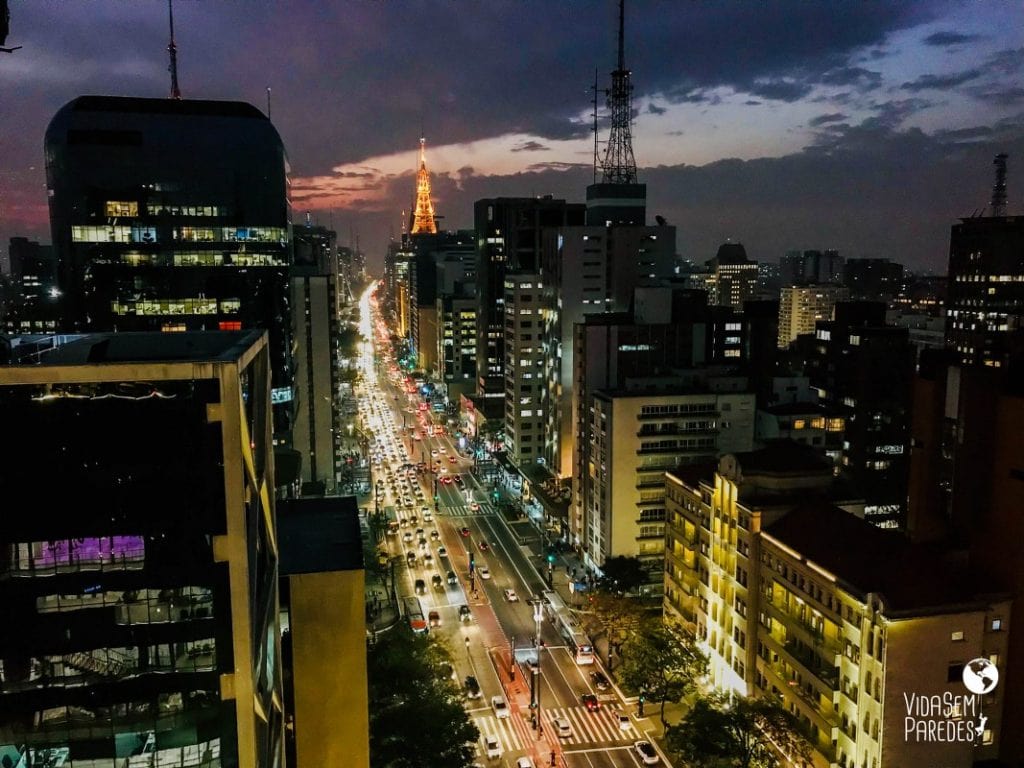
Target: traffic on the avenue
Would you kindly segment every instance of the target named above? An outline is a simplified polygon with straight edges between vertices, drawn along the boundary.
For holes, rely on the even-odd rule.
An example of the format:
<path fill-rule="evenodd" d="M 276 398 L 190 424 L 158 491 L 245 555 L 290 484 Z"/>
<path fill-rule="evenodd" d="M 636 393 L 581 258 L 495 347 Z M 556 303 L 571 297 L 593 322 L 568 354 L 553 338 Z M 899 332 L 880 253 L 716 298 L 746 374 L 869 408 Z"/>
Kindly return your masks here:
<path fill-rule="evenodd" d="M 487 766 L 591 768 L 651 765 L 664 761 L 645 733 L 650 720 L 637 716 L 636 701 L 627 701 L 604 673 L 588 640 L 574 628 L 574 620 L 557 592 L 549 588 L 532 555 L 493 504 L 492 487 L 474 474 L 473 448 L 451 430 L 425 397 L 418 383 L 401 370 L 390 347 L 390 333 L 382 320 L 371 287 L 361 300 L 363 344 L 360 355 L 361 378 L 356 390 L 361 428 L 368 441 L 372 486 L 366 513 L 380 532 L 380 556 L 388 560 L 401 617 L 416 633 L 439 633 L 452 651 L 456 676 L 464 692 L 465 707 L 479 730 L 478 763 Z"/>

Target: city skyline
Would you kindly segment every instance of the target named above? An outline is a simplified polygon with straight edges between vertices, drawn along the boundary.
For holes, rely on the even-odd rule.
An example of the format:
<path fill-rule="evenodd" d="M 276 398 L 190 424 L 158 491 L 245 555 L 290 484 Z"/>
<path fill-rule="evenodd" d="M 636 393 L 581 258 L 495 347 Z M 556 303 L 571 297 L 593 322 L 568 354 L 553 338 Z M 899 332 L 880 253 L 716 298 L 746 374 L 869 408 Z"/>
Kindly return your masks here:
<path fill-rule="evenodd" d="M 1024 93 L 1012 80 L 1024 67 L 1024 51 L 1016 37 L 1024 12 L 1008 4 L 798 4 L 705 6 L 633 2 L 626 7 L 625 53 L 634 83 L 634 142 L 641 181 L 649 186 L 649 209 L 678 227 L 678 253 L 703 263 L 727 237 L 744 243 L 754 260 L 775 261 L 789 248 L 835 247 L 848 257 L 883 256 L 922 270 L 945 272 L 950 224 L 985 207 L 992 182 L 991 158 L 996 150 L 1010 153 L 1009 213 L 1022 210 L 1015 160 L 1024 155 Z M 314 11 L 277 4 L 261 6 L 176 4 L 174 17 L 183 97 L 247 101 L 265 110 L 271 87 L 271 114 L 289 152 L 295 222 L 309 210 L 321 224 L 333 224 L 344 244 L 355 231 L 376 271 L 389 233 L 397 236 L 414 200 L 418 137 L 425 135 L 435 203 L 442 228 L 471 228 L 473 201 L 491 196 L 551 194 L 578 202 L 592 177 L 591 99 L 594 77 L 605 88 L 615 59 L 616 4 L 610 3 L 493 3 L 483 7 L 433 3 L 386 4 L 340 3 Z M 166 3 L 55 6 L 14 1 L 9 44 L 25 47 L 0 61 L 0 83 L 9 97 L 0 185 L 0 240 L 17 234 L 50 241 L 41 134 L 57 109 L 82 93 L 165 97 L 169 91 Z M 550 30 L 572 30 L 557 39 Z"/>

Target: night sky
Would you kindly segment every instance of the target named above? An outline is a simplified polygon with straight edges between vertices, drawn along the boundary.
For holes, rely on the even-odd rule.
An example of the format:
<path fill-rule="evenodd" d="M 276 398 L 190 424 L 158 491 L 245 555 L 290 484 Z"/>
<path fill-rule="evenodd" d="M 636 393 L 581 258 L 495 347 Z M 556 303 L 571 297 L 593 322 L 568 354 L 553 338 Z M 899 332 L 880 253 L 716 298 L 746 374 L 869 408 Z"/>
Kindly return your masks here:
<path fill-rule="evenodd" d="M 950 224 L 985 207 L 991 193 L 993 154 L 1009 152 L 1009 211 L 1024 214 L 1024 5 L 1019 2 L 771 2 L 632 0 L 626 6 L 626 59 L 635 87 L 634 147 L 641 181 L 648 185 L 648 218 L 660 213 L 678 228 L 679 254 L 703 263 L 726 238 L 742 242 L 754 259 L 776 261 L 789 248 L 838 248 L 845 257 L 888 256 L 919 270 L 945 271 Z M 320 224 L 333 224 L 343 245 L 355 231 L 373 266 L 380 266 L 387 239 L 401 232 L 402 212 L 412 205 L 418 138 L 425 134 L 436 208 L 444 228 L 472 227 L 472 201 L 487 196 L 552 194 L 580 203 L 592 178 L 591 92 L 596 72 L 603 89 L 615 64 L 617 4 L 614 0 L 321 0 L 175 0 L 181 90 L 184 97 L 241 100 L 266 108 L 266 87 L 272 88 L 272 116 L 290 157 L 295 222 L 309 210 Z M 167 96 L 167 6 L 162 0 L 11 0 L 11 32 L 6 43 L 24 48 L 0 59 L 0 245 L 16 234 L 49 242 L 42 144 L 45 127 L 58 107 L 82 94 Z"/>

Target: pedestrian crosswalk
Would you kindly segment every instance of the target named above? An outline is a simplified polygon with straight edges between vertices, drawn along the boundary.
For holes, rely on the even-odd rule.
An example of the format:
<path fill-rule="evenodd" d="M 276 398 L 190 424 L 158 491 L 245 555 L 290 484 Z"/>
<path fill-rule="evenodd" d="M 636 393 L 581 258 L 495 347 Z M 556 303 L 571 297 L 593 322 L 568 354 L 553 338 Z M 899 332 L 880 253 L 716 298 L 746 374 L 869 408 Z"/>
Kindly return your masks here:
<path fill-rule="evenodd" d="M 546 728 L 551 728 L 551 735 L 556 735 L 554 720 L 560 718 L 569 721 L 571 728 L 571 736 L 559 738 L 562 744 L 582 744 L 627 741 L 631 742 L 641 737 L 636 725 L 631 720 L 627 728 L 623 729 L 620 725 L 617 712 L 607 706 L 592 712 L 582 706 L 547 708 L 542 712 Z"/>
<path fill-rule="evenodd" d="M 495 511 L 493 507 L 490 503 L 480 503 L 477 510 L 473 510 L 470 505 L 442 505 L 441 512 L 447 516 L 456 517 L 468 517 L 491 514 Z"/>
<path fill-rule="evenodd" d="M 479 743 L 483 749 L 485 742 L 485 738 L 489 736 L 497 739 L 504 752 L 511 752 L 523 749 L 523 740 L 517 730 L 513 721 L 519 719 L 514 716 L 507 718 L 496 718 L 493 714 L 477 716 L 473 719 L 480 733 Z"/>

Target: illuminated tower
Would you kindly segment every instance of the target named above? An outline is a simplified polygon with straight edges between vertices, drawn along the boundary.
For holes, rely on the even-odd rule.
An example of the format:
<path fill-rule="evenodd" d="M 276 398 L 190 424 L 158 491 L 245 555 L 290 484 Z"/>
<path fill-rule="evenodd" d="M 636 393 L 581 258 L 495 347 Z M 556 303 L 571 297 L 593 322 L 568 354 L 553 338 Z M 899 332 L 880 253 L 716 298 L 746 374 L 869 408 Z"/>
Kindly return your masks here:
<path fill-rule="evenodd" d="M 420 165 L 417 173 L 416 196 L 416 202 L 410 234 L 436 234 L 437 230 L 431 196 L 430 176 L 425 163 L 425 138 L 420 138 Z"/>

